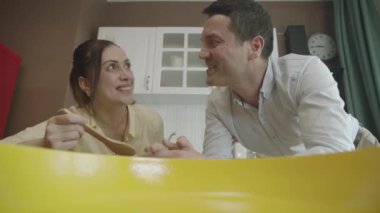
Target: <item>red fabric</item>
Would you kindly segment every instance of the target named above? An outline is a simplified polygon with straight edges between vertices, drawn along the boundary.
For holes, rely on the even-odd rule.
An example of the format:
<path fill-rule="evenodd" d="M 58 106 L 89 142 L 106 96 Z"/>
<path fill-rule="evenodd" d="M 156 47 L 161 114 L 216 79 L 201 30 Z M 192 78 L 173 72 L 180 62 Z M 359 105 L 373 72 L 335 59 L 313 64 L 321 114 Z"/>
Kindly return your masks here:
<path fill-rule="evenodd" d="M 0 43 L 0 138 L 3 138 L 9 112 L 12 101 L 13 93 L 21 62 L 21 57 L 16 54 L 6 47 Z"/>

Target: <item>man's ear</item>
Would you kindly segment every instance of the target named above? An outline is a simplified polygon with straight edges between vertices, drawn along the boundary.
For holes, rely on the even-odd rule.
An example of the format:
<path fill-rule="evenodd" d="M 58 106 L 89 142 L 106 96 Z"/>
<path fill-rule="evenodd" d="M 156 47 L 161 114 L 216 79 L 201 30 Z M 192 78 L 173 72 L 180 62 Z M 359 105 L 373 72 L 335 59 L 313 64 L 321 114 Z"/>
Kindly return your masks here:
<path fill-rule="evenodd" d="M 82 76 L 80 76 L 79 79 L 79 86 L 83 92 L 87 94 L 87 96 L 90 96 L 91 89 L 90 87 L 90 83 L 89 79 Z"/>
<path fill-rule="evenodd" d="M 255 59 L 261 56 L 261 54 L 265 44 L 265 41 L 263 37 L 259 35 L 255 37 L 250 40 L 249 41 L 250 46 L 249 59 Z"/>

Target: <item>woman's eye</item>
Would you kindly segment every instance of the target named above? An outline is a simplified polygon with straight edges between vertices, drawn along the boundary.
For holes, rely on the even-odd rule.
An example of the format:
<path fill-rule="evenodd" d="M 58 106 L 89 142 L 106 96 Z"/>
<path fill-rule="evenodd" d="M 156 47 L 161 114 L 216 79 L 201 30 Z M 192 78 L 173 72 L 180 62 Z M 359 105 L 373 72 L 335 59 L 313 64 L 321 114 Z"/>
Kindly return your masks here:
<path fill-rule="evenodd" d="M 110 64 L 109 66 L 108 64 L 107 70 L 110 71 L 115 71 L 117 67 L 117 65 L 115 64 Z"/>
<path fill-rule="evenodd" d="M 126 70 L 130 70 L 131 66 L 131 63 L 129 62 L 125 62 L 124 65 L 117 63 L 111 63 L 106 66 L 106 70 L 109 71 L 116 72 Z"/>
<path fill-rule="evenodd" d="M 114 69 L 114 65 L 112 64 L 108 66 L 107 69 L 108 70 L 113 70 Z"/>
<path fill-rule="evenodd" d="M 131 63 L 129 62 L 128 61 L 125 65 L 126 70 L 127 69 L 130 69 L 131 67 Z"/>

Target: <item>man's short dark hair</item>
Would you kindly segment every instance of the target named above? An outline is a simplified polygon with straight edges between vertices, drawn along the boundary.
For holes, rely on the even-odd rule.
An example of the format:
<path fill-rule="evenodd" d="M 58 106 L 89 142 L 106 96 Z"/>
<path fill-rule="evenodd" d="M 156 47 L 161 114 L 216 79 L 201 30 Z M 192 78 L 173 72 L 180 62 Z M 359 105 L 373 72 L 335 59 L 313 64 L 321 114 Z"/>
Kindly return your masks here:
<path fill-rule="evenodd" d="M 257 3 L 252 0 L 217 0 L 204 9 L 202 13 L 206 14 L 210 17 L 217 14 L 228 16 L 231 20 L 230 30 L 234 33 L 237 38 L 242 42 L 246 41 L 260 35 L 264 38 L 265 42 L 264 47 L 262 53 L 263 58 L 267 59 L 272 52 L 273 48 L 273 31 L 271 22 L 270 17 L 266 11 L 261 5 Z"/>

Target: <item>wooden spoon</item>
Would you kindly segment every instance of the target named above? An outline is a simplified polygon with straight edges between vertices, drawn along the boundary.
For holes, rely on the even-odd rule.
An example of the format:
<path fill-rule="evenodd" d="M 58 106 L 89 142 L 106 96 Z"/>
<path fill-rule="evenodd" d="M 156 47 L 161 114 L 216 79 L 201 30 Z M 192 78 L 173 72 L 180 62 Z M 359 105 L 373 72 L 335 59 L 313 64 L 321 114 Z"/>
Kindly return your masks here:
<path fill-rule="evenodd" d="M 84 130 L 91 135 L 96 138 L 109 148 L 112 151 L 116 154 L 121 155 L 133 156 L 136 152 L 134 148 L 124 142 L 119 141 L 108 137 L 99 132 L 87 124 L 84 125 Z M 74 113 L 65 108 L 58 110 L 57 114 L 74 114 Z"/>

